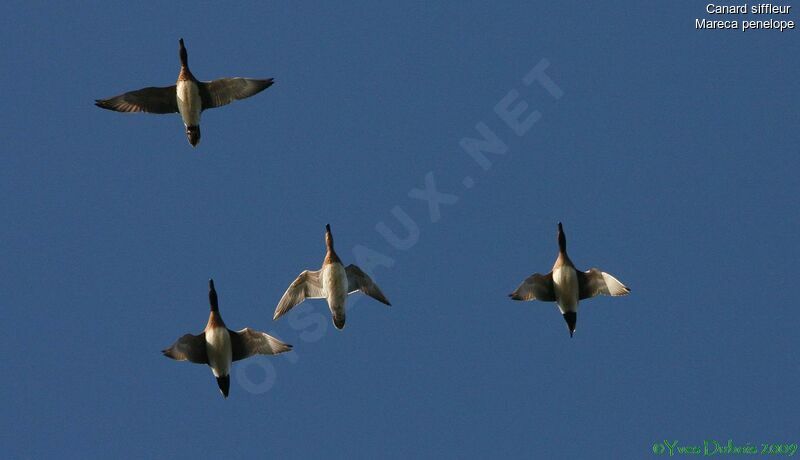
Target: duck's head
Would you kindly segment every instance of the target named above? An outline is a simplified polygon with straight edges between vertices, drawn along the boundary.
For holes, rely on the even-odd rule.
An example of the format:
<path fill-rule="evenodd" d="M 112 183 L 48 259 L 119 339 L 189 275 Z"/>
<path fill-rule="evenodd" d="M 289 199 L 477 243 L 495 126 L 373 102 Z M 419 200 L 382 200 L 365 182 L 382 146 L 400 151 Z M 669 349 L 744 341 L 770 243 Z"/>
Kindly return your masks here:
<path fill-rule="evenodd" d="M 560 221 L 558 224 L 558 229 L 557 236 L 558 240 L 559 248 L 561 252 L 566 252 L 566 239 L 562 224 Z"/>
<path fill-rule="evenodd" d="M 218 311 L 218 299 L 216 291 L 214 285 L 213 279 L 209 279 L 209 299 L 211 311 Z"/>
<path fill-rule="evenodd" d="M 331 232 L 330 225 L 326 223 L 326 231 L 325 235 L 326 247 L 329 249 L 333 249 L 334 243 L 333 237 Z"/>
<path fill-rule="evenodd" d="M 179 54 L 182 66 L 184 66 L 184 67 L 188 66 L 188 57 L 186 49 L 184 45 L 184 43 L 183 38 L 179 39 Z"/>

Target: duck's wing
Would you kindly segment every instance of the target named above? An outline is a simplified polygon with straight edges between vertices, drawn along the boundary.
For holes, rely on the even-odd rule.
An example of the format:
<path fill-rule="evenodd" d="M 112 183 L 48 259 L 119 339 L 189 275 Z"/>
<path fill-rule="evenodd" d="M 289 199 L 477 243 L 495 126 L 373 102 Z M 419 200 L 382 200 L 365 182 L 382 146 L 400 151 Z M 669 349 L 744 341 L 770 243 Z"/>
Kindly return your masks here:
<path fill-rule="evenodd" d="M 387 305 L 391 306 L 391 304 L 371 278 L 357 266 L 350 264 L 345 269 L 348 282 L 348 293 L 359 291 Z"/>
<path fill-rule="evenodd" d="M 593 268 L 585 272 L 576 271 L 578 280 L 579 296 L 579 300 L 593 297 L 599 295 L 607 295 L 616 296 L 627 295 L 631 290 L 610 274 L 603 272 L 596 268 Z"/>
<path fill-rule="evenodd" d="M 296 305 L 300 303 L 307 298 L 324 298 L 325 295 L 320 278 L 321 270 L 315 271 L 304 270 L 289 287 L 283 295 L 275 311 L 273 319 L 276 320 Z"/>
<path fill-rule="evenodd" d="M 273 79 L 254 79 L 235 77 L 233 78 L 223 78 L 207 82 L 199 82 L 199 88 L 203 110 L 222 106 L 226 105 L 235 100 L 243 99 L 254 95 L 264 90 L 273 84 Z"/>
<path fill-rule="evenodd" d="M 553 283 L 552 272 L 545 275 L 536 273 L 525 279 L 509 297 L 514 300 L 527 301 L 531 300 L 550 301 L 555 301 L 555 293 Z"/>
<path fill-rule="evenodd" d="M 273 355 L 285 352 L 290 350 L 293 347 L 265 333 L 248 328 L 245 328 L 239 331 L 228 330 L 230 336 L 232 352 L 232 360 L 235 361 L 241 360 L 256 354 Z"/>
<path fill-rule="evenodd" d="M 150 87 L 128 92 L 108 99 L 100 99 L 95 101 L 96 106 L 106 109 L 121 112 L 143 112 L 161 114 L 175 113 L 178 112 L 176 89 L 175 85 L 167 87 Z"/>
<path fill-rule="evenodd" d="M 206 349 L 205 332 L 198 335 L 186 334 L 178 339 L 175 343 L 161 352 L 166 356 L 179 361 L 187 361 L 200 364 L 207 364 L 208 361 Z"/>

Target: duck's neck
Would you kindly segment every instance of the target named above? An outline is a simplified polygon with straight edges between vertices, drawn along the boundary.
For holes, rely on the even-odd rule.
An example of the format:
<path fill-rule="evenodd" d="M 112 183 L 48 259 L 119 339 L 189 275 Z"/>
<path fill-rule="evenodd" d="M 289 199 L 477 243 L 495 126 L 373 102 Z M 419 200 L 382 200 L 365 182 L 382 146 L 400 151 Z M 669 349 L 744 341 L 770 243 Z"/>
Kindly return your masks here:
<path fill-rule="evenodd" d="M 558 239 L 559 251 L 556 263 L 556 266 L 567 265 L 571 266 L 572 263 L 567 254 L 566 239 L 565 235 L 561 226 L 559 223 L 558 234 Z"/>
<path fill-rule="evenodd" d="M 224 327 L 226 326 L 219 312 L 216 293 L 215 291 L 211 291 L 209 295 L 211 302 L 210 313 L 207 328 Z"/>
<path fill-rule="evenodd" d="M 189 80 L 194 81 L 195 79 L 188 67 L 188 54 L 182 40 L 180 42 L 180 49 L 179 53 L 181 65 L 181 68 L 178 80 Z"/>
<path fill-rule="evenodd" d="M 554 265 L 554 268 L 556 268 L 564 266 L 568 266 L 575 267 L 565 251 L 559 251 L 559 252 L 558 256 Z"/>
<path fill-rule="evenodd" d="M 337 263 L 335 262 L 341 263 L 341 261 L 336 253 L 334 249 L 334 243 L 332 235 L 328 227 L 326 230 L 326 248 L 327 250 L 325 259 L 323 264 Z"/>
<path fill-rule="evenodd" d="M 218 303 L 218 297 L 215 289 L 213 280 L 209 280 L 209 295 L 210 313 L 208 322 L 206 328 L 225 327 L 225 325 L 219 312 Z"/>
<path fill-rule="evenodd" d="M 207 325 L 206 330 L 214 328 L 220 328 L 218 327 L 226 328 L 225 324 L 218 310 L 212 309 L 210 313 Z"/>

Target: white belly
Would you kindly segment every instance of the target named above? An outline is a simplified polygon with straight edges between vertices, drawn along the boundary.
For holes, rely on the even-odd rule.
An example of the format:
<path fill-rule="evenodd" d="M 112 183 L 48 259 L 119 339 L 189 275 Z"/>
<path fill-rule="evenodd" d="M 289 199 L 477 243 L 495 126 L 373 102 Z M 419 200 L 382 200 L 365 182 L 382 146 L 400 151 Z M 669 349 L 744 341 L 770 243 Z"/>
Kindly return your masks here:
<path fill-rule="evenodd" d="M 186 80 L 177 81 L 176 90 L 178 108 L 185 126 L 199 126 L 202 106 L 198 85 L 194 82 Z"/>
<path fill-rule="evenodd" d="M 232 351 L 229 333 L 226 328 L 216 327 L 206 331 L 205 334 L 207 353 L 209 364 L 215 377 L 225 376 L 229 374 L 232 358 Z"/>
<path fill-rule="evenodd" d="M 578 304 L 578 284 L 575 268 L 563 266 L 553 271 L 553 280 L 556 299 L 562 314 L 568 312 L 576 312 Z"/>
<path fill-rule="evenodd" d="M 323 268 L 322 275 L 322 284 L 331 312 L 343 310 L 348 292 L 348 283 L 346 273 L 344 267 L 339 263 L 334 263 Z"/>

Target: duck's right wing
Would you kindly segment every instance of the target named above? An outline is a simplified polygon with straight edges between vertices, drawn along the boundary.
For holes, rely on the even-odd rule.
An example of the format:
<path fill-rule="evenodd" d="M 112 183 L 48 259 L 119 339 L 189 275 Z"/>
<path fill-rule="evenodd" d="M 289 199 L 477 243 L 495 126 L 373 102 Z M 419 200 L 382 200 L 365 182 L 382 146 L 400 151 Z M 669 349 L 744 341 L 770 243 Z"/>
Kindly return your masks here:
<path fill-rule="evenodd" d="M 187 361 L 200 364 L 207 364 L 208 361 L 206 349 L 205 332 L 198 335 L 186 334 L 178 339 L 171 347 L 161 351 L 165 356 L 180 361 Z"/>
<path fill-rule="evenodd" d="M 325 295 L 320 278 L 321 270 L 315 271 L 304 270 L 289 287 L 281 298 L 275 311 L 273 319 L 276 320 L 296 305 L 308 298 L 324 298 Z"/>
<path fill-rule="evenodd" d="M 239 331 L 228 330 L 231 339 L 232 361 L 238 361 L 257 354 L 269 355 L 273 355 L 285 352 L 290 350 L 293 347 L 265 333 L 248 328 L 245 328 Z"/>
<path fill-rule="evenodd" d="M 536 273 L 525 279 L 509 297 L 514 300 L 529 301 L 527 300 L 555 301 L 555 293 L 553 283 L 552 272 L 545 275 Z"/>
<path fill-rule="evenodd" d="M 121 112 L 143 112 L 159 114 L 178 113 L 176 86 L 174 85 L 169 87 L 150 87 L 128 92 L 108 99 L 100 99 L 95 101 L 96 106 L 106 109 Z"/>
<path fill-rule="evenodd" d="M 579 300 L 593 297 L 599 295 L 605 295 L 616 296 L 627 295 L 631 290 L 613 276 L 596 268 L 593 268 L 585 272 L 577 271 L 579 294 Z"/>
<path fill-rule="evenodd" d="M 350 264 L 345 269 L 348 282 L 348 293 L 360 291 L 384 304 L 391 306 L 391 304 L 374 281 L 356 265 Z"/>
<path fill-rule="evenodd" d="M 203 110 L 219 107 L 230 103 L 235 100 L 243 99 L 254 95 L 262 91 L 272 85 L 274 80 L 272 78 L 266 79 L 256 79 L 237 77 L 231 78 L 223 78 L 207 82 L 200 82 L 200 93 Z"/>

